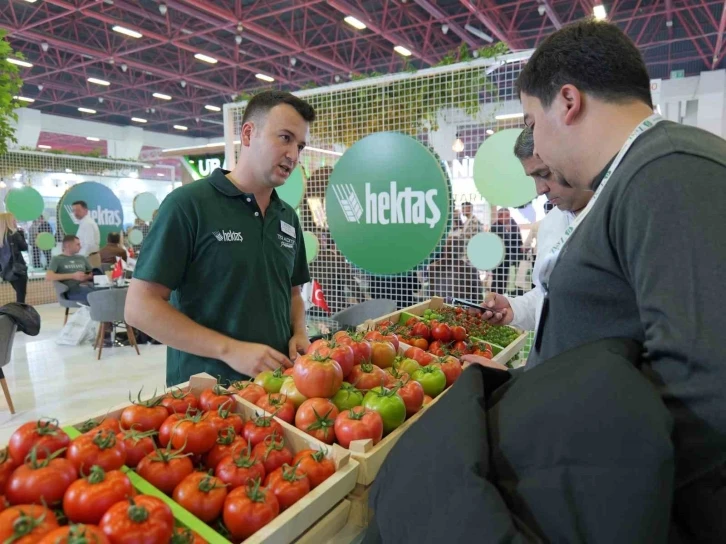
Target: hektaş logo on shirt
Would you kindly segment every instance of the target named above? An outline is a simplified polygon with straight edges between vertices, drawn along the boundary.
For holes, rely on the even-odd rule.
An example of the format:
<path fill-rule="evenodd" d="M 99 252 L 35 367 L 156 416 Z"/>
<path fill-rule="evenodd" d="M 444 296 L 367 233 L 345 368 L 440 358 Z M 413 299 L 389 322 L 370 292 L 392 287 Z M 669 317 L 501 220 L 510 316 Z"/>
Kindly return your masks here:
<path fill-rule="evenodd" d="M 214 237 L 220 242 L 243 242 L 243 237 L 241 232 L 236 232 L 231 230 L 227 231 L 223 230 L 221 231 L 213 231 Z"/>

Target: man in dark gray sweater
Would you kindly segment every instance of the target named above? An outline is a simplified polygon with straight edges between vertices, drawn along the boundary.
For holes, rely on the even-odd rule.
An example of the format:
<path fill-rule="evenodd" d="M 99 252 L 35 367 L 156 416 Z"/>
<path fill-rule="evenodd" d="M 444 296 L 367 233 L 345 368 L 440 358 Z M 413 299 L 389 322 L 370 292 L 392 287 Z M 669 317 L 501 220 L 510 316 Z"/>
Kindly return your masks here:
<path fill-rule="evenodd" d="M 527 368 L 534 367 L 569 349 L 600 339 L 617 337 L 638 340 L 643 346 L 642 371 L 651 379 L 675 420 L 674 442 L 677 460 L 673 509 L 674 539 L 703 542 L 722 542 L 726 535 L 726 382 L 726 348 L 723 341 L 726 310 L 726 292 L 722 287 L 726 245 L 719 225 L 726 216 L 726 142 L 714 134 L 654 118 L 648 73 L 638 49 L 614 24 L 585 21 L 561 29 L 542 43 L 517 80 L 527 125 L 533 128 L 536 155 L 575 188 L 596 190 L 591 207 L 578 218 L 579 224 L 550 256 L 552 269 L 537 337 Z M 637 442 L 621 445 L 638 452 Z"/>

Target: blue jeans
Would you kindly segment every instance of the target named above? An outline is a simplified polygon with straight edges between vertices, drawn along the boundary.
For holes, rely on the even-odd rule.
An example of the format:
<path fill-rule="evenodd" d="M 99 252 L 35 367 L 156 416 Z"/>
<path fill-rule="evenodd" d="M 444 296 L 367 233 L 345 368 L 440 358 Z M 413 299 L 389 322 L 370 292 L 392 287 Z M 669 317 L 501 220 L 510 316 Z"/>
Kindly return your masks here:
<path fill-rule="evenodd" d="M 87 297 L 89 293 L 96 291 L 95 287 L 83 285 L 79 285 L 70 288 L 66 293 L 66 298 L 72 301 L 81 302 L 88 305 Z"/>

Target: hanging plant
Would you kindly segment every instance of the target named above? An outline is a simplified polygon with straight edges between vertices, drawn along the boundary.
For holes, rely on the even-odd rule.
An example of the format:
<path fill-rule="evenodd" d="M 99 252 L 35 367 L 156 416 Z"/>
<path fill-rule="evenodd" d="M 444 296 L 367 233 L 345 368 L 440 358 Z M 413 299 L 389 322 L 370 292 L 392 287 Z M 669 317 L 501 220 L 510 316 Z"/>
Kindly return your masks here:
<path fill-rule="evenodd" d="M 15 52 L 5 38 L 7 32 L 0 29 L 0 156 L 7 152 L 9 142 L 17 143 L 15 136 L 15 128 L 10 122 L 19 120 L 15 111 L 20 105 L 13 97 L 19 95 L 23 82 L 19 75 L 19 67 L 7 61 L 9 57 L 23 59 L 22 55 Z"/>

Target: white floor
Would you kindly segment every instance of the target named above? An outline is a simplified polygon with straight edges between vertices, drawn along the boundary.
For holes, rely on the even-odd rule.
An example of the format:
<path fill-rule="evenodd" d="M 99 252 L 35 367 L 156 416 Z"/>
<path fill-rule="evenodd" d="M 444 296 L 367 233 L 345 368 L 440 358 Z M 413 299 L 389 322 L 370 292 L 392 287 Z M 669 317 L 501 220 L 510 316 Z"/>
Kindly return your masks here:
<path fill-rule="evenodd" d="M 36 306 L 41 318 L 41 333 L 33 338 L 18 332 L 15 337 L 11 362 L 3 368 L 16 412 L 12 416 L 0 390 L 0 444 L 5 444 L 14 430 L 23 423 L 45 417 L 60 419 L 61 424 L 75 422 L 90 414 L 96 413 L 128 400 L 129 390 L 135 398 L 139 388 L 144 387 L 143 398 L 148 398 L 156 389 L 163 391 L 165 379 L 166 347 L 157 345 L 140 345 L 140 357 L 132 347 L 104 348 L 101 360 L 97 361 L 92 345 L 74 346 L 59 346 L 54 341 L 63 325 L 64 310 L 57 305 Z"/>

